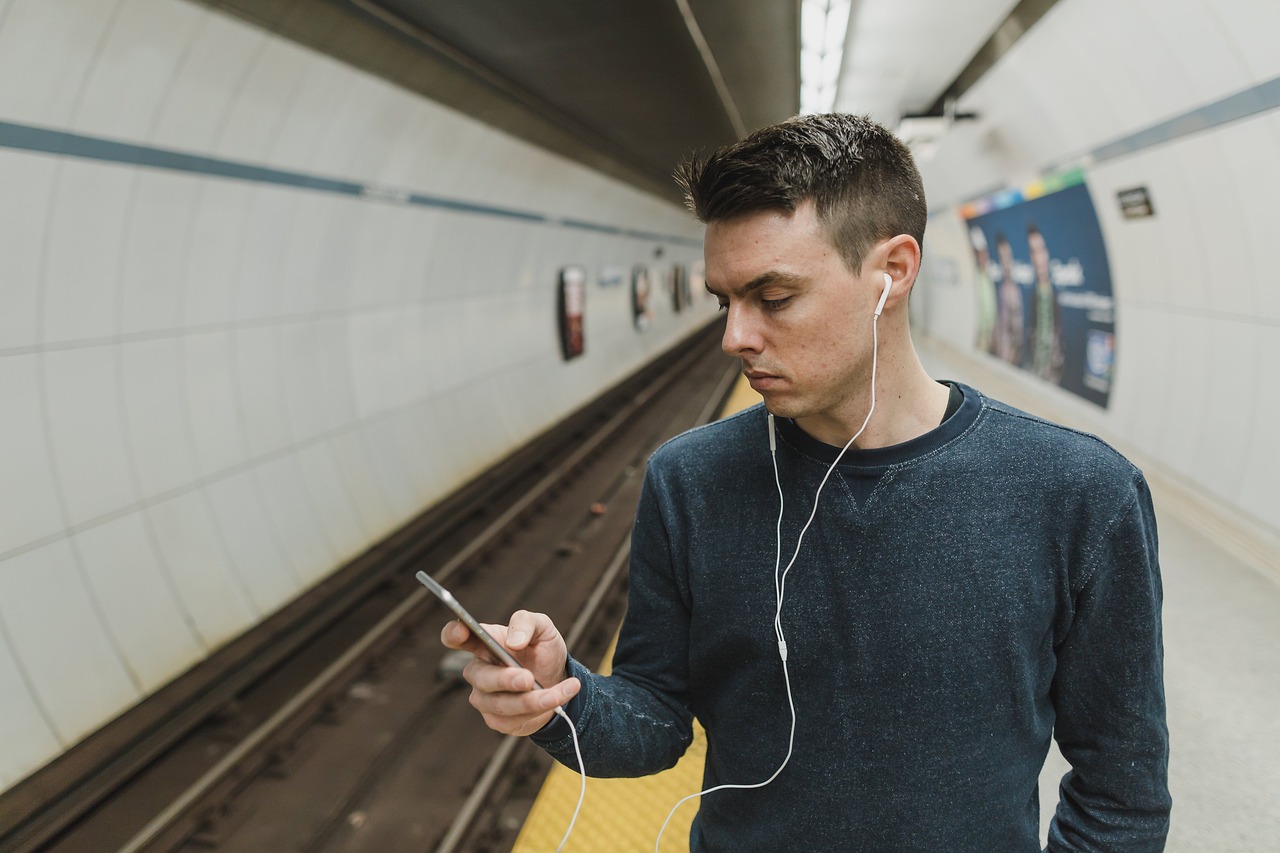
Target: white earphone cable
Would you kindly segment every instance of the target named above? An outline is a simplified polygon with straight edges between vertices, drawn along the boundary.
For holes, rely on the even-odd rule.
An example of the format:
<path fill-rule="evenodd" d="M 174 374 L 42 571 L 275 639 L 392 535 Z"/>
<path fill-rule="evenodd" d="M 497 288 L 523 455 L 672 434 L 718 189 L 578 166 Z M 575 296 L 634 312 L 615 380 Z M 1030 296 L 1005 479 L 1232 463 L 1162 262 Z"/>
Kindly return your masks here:
<path fill-rule="evenodd" d="M 870 405 L 863 423 L 841 450 L 823 478 L 816 492 L 812 511 L 798 537 L 795 550 L 785 569 L 779 573 L 781 562 L 781 531 L 784 509 L 784 499 L 776 457 L 776 443 L 772 413 L 768 414 L 771 455 L 779 498 L 779 511 L 776 526 L 775 586 L 776 602 L 774 625 L 778 644 L 791 719 L 787 753 L 778 768 L 764 781 L 751 784 L 723 784 L 683 797 L 670 810 L 655 840 L 654 853 L 658 853 L 662 835 L 679 807 L 687 801 L 726 789 L 744 790 L 765 787 L 777 778 L 789 762 L 793 752 L 797 719 L 787 663 L 787 647 L 781 619 L 785 592 L 785 578 L 797 559 L 804 536 L 815 518 L 821 492 L 841 458 L 865 430 L 875 409 L 875 388 L 878 360 L 878 308 L 873 317 L 873 351 L 870 389 L 871 393 Z"/>
<path fill-rule="evenodd" d="M 782 603 L 785 592 L 785 577 L 796 561 L 805 534 L 815 518 L 820 495 L 832 473 L 847 451 L 865 430 L 875 409 L 875 390 L 877 367 L 878 343 L 878 314 L 873 319 L 873 354 L 871 378 L 871 400 L 867 414 L 861 426 L 848 441 L 831 464 L 818 487 L 811 513 L 799 535 L 793 555 L 776 584 L 778 591 L 778 608 L 776 620 L 780 642 L 784 642 L 780 624 Z M 777 478 L 776 456 L 774 460 L 775 476 Z"/>
<path fill-rule="evenodd" d="M 562 718 L 569 725 L 579 769 L 581 785 L 578 801 L 564 835 L 556 849 L 557 853 L 561 853 L 573 830 L 582 808 L 585 797 L 586 783 L 585 765 L 579 743 L 576 727 L 563 708 L 557 707 L 555 711 L 556 715 Z"/>

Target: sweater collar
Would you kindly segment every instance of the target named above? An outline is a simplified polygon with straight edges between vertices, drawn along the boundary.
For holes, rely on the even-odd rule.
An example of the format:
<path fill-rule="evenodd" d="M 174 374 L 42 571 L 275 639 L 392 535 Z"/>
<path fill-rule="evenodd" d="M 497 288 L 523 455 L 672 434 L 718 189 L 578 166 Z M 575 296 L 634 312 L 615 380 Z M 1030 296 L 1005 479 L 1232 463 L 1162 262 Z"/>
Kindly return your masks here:
<path fill-rule="evenodd" d="M 939 380 L 941 384 L 957 388 L 963 396 L 960 406 L 952 415 L 932 430 L 906 442 L 881 448 L 863 449 L 851 446 L 840 460 L 840 469 L 883 469 L 909 462 L 941 447 L 962 434 L 977 419 L 982 407 L 980 393 L 966 385 L 948 380 Z M 838 457 L 841 448 L 826 444 L 808 435 L 789 418 L 782 418 L 775 421 L 780 439 L 801 453 L 829 465 Z"/>

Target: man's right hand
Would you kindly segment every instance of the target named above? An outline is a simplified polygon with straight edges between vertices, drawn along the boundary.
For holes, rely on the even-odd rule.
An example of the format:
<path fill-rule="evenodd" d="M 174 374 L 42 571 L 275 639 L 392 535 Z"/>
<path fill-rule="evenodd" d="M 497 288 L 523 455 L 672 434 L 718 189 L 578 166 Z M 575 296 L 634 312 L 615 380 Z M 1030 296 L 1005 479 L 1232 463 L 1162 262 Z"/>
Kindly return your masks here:
<path fill-rule="evenodd" d="M 505 734 L 527 735 L 537 731 L 549 721 L 555 708 L 568 702 L 582 688 L 578 678 L 567 677 L 567 646 L 548 615 L 521 610 L 513 614 L 507 626 L 483 624 L 484 628 L 522 664 L 523 670 L 509 667 L 496 660 L 478 639 L 460 621 L 451 621 L 442 629 L 441 640 L 445 647 L 470 651 L 474 657 L 463 670 L 463 677 L 473 687 L 469 702 L 480 711 L 488 727 Z M 534 687 L 535 681 L 544 687 L 539 690 Z"/>

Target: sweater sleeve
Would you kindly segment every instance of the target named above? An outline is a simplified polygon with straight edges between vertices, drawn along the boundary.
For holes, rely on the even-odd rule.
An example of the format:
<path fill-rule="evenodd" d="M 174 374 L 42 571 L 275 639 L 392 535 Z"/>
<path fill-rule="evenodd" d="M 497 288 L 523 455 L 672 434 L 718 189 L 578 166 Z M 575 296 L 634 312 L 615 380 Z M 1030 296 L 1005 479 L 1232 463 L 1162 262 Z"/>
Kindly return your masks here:
<path fill-rule="evenodd" d="M 1057 648 L 1057 668 L 1052 689 L 1056 712 L 1055 737 L 1072 768 L 1061 780 L 1059 805 L 1050 826 L 1047 849 L 1053 853 L 1093 851 L 1162 851 L 1167 833 L 1171 800 L 1167 787 L 1168 733 L 1166 725 L 1161 620 L 1162 590 L 1158 564 L 1156 524 L 1146 481 L 1136 472 L 1128 503 L 1107 525 L 1085 561 L 1082 587 L 1073 591 L 1074 613 L 1068 632 Z"/>
<path fill-rule="evenodd" d="M 692 742 L 692 720 L 687 691 L 688 608 L 675 580 L 671 543 L 660 509 L 652 476 L 647 476 L 632 535 L 628 609 L 614 657 L 613 674 L 605 677 L 591 672 L 575 661 L 570 661 L 570 673 L 582 680 L 583 688 L 565 710 L 576 726 L 587 775 L 601 777 L 633 777 L 654 773 L 673 766 Z M 558 717 L 531 738 L 558 761 L 576 771 L 578 765 L 569 726 Z"/>

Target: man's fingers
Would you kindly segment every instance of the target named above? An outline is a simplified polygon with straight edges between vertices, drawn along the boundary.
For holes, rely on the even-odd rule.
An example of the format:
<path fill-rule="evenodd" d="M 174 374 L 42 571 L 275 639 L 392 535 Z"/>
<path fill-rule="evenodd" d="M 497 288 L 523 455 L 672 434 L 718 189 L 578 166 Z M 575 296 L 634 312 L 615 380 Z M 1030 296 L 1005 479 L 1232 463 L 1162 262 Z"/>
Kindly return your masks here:
<path fill-rule="evenodd" d="M 496 692 L 489 692 L 477 687 L 473 689 L 470 699 L 471 704 L 483 713 L 499 718 L 510 718 L 514 720 L 545 713 L 568 702 L 579 691 L 580 683 L 575 679 L 569 679 L 553 687 L 539 690 Z"/>
<path fill-rule="evenodd" d="M 468 651 L 486 661 L 496 662 L 493 655 L 479 638 L 473 635 L 470 629 L 460 621 L 454 620 L 447 623 L 441 631 L 441 643 L 449 648 Z M 482 627 L 500 641 L 506 629 L 502 626 L 489 625 L 481 623 Z"/>
<path fill-rule="evenodd" d="M 535 685 L 534 676 L 528 670 L 500 665 L 477 656 L 468 662 L 463 671 L 463 678 L 474 687 L 483 692 L 496 693 L 508 692 L 521 693 L 534 689 Z"/>
<path fill-rule="evenodd" d="M 523 610 L 519 610 L 514 613 L 509 621 L 506 641 L 507 649 L 518 650 L 525 648 L 533 637 L 537 628 L 536 614 Z"/>
<path fill-rule="evenodd" d="M 441 632 L 441 641 L 447 648 L 456 649 L 464 649 L 467 642 L 472 636 L 470 630 L 458 620 L 454 620 L 445 624 Z"/>
<path fill-rule="evenodd" d="M 551 619 L 546 614 L 520 610 L 514 613 L 509 621 L 505 643 L 507 648 L 513 650 L 522 650 L 533 642 L 540 642 L 554 637 L 558 633 Z"/>

